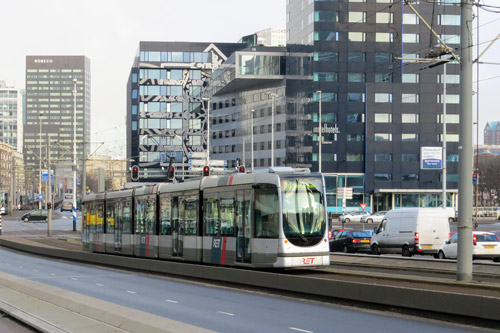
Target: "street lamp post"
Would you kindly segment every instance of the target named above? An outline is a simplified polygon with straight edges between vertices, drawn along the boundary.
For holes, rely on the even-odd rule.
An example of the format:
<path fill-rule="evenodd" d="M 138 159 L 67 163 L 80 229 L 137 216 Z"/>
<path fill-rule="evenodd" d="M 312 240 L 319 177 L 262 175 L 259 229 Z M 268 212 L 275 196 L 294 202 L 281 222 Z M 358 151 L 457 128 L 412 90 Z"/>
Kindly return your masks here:
<path fill-rule="evenodd" d="M 443 68 L 443 126 L 442 150 L 442 200 L 443 208 L 446 209 L 447 205 L 447 193 L 446 195 L 447 187 L 447 169 L 446 171 L 447 164 L 446 157 L 447 159 L 446 150 L 446 111 L 447 113 L 446 106 L 447 82 L 446 75 L 446 63 L 445 61 Z"/>
<path fill-rule="evenodd" d="M 76 124 L 77 120 L 76 105 L 77 83 L 77 79 L 73 79 L 73 96 L 74 112 L 73 117 L 74 115 L 73 124 L 73 163 L 72 167 L 73 171 L 73 198 L 72 202 L 73 224 L 73 231 L 76 231 L 76 224 L 77 214 L 76 209 L 77 207 L 76 198 L 77 185 L 76 168 Z"/>
<path fill-rule="evenodd" d="M 252 109 L 251 112 L 251 165 L 252 173 L 254 173 L 254 117 L 255 109 Z"/>
<path fill-rule="evenodd" d="M 271 167 L 274 167 L 274 122 L 275 104 L 275 98 L 279 96 L 278 95 L 274 93 L 270 92 L 266 93 L 272 98 L 272 103 L 271 122 Z"/>
<path fill-rule="evenodd" d="M 318 172 L 321 173 L 322 171 L 322 143 L 323 139 L 322 134 L 322 92 L 323 91 L 319 90 L 317 91 L 319 103 L 319 129 L 318 133 L 319 139 L 318 160 L 318 164 L 319 164 L 318 168 Z"/>

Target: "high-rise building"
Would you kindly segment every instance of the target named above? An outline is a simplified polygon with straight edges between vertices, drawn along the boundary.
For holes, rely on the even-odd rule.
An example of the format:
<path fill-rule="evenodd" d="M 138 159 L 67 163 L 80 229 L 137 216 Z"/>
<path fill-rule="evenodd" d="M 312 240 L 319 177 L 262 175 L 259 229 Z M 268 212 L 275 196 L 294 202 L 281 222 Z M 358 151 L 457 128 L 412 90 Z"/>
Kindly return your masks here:
<path fill-rule="evenodd" d="M 244 43 L 248 46 L 261 46 L 282 47 L 286 46 L 286 30 L 282 28 L 268 28 L 255 33 L 250 35 L 243 36 L 238 42 L 240 43 Z"/>
<path fill-rule="evenodd" d="M 89 141 L 90 135 L 91 82 L 90 61 L 86 56 L 26 56 L 26 121 L 24 129 L 25 162 L 27 170 L 35 175 L 39 175 L 40 165 L 43 169 L 48 170 L 47 161 L 49 151 L 52 166 L 64 164 L 66 171 L 54 176 L 56 182 L 60 182 L 63 177 L 71 177 L 71 173 L 73 161 L 73 147 L 76 142 L 76 162 L 78 166 L 80 180 L 81 168 L 85 148 L 86 156 L 90 146 L 83 143 Z M 74 90 L 76 82 L 76 120 L 75 111 Z M 47 148 L 49 135 L 51 148 Z M 74 127 L 76 121 L 76 138 L 74 134 Z M 71 182 L 70 188 L 74 187 Z"/>
<path fill-rule="evenodd" d="M 498 121 L 491 121 L 486 123 L 486 125 L 484 129 L 484 144 L 487 145 L 500 145 L 500 122 Z"/>
<path fill-rule="evenodd" d="M 342 200 L 335 195 L 335 187 L 353 187 L 354 196 L 347 201 L 347 209 L 357 207 L 364 201 L 374 211 L 400 207 L 432 207 L 440 205 L 441 170 L 421 170 L 420 165 L 420 148 L 425 147 L 442 147 L 444 66 L 431 68 L 420 60 L 426 58 L 439 42 L 434 32 L 452 49 L 458 49 L 460 41 L 460 0 L 413 3 L 416 13 L 408 4 L 391 0 L 335 1 L 289 0 L 287 7 L 287 47 L 290 51 L 300 46 L 312 47 L 313 67 L 312 89 L 307 94 L 313 105 L 302 109 L 312 120 L 311 128 L 319 128 L 319 109 L 322 105 L 322 132 L 329 136 L 328 140 L 323 139 L 321 157 L 319 151 L 318 132 L 313 133 L 312 152 L 300 151 L 297 160 L 309 161 L 313 170 L 318 170 L 320 161 L 330 187 L 329 202 L 342 209 Z M 458 182 L 459 62 L 449 62 L 446 67 L 447 102 L 447 180 L 449 205 L 454 201 Z M 432 33 L 425 25 L 422 18 L 432 26 Z"/>
<path fill-rule="evenodd" d="M 218 67 L 235 51 L 246 45 L 238 43 L 199 43 L 177 42 L 141 42 L 127 84 L 127 158 L 130 162 L 129 166 L 134 165 L 139 167 L 139 181 L 165 181 L 166 173 L 161 169 L 168 166 L 172 157 L 177 176 L 188 170 L 189 152 L 207 152 L 207 120 L 209 100 L 206 90 L 206 84 L 214 69 Z"/>
<path fill-rule="evenodd" d="M 23 101 L 24 91 L 16 88 L 7 86 L 4 81 L 0 81 L 0 141 L 13 147 L 17 151 L 23 153 Z"/>

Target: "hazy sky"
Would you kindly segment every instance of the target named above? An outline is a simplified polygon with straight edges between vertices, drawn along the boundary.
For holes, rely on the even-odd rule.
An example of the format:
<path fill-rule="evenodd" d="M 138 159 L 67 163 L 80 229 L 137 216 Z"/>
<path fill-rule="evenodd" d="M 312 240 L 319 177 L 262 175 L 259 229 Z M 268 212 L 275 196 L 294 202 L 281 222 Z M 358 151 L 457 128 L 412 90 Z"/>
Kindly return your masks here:
<path fill-rule="evenodd" d="M 0 0 L 0 22 L 2 31 L 0 39 L 0 79 L 18 88 L 25 88 L 25 55 L 84 55 L 91 59 L 92 89 L 92 115 L 91 142 L 106 142 L 96 153 L 116 156 L 125 156 L 126 81 L 140 41 L 236 42 L 241 36 L 271 27 L 285 27 L 286 0 L 99 0 Z M 500 108 L 496 98 L 500 84 L 500 65 L 480 65 L 480 144 L 486 121 L 500 120 Z M 500 31 L 500 15 L 480 10 L 480 31 L 481 51 Z M 500 40 L 484 55 L 481 61 L 500 63 Z M 483 0 L 488 5 L 500 5 L 499 0 Z M 97 148 L 94 143 L 91 153 Z"/>

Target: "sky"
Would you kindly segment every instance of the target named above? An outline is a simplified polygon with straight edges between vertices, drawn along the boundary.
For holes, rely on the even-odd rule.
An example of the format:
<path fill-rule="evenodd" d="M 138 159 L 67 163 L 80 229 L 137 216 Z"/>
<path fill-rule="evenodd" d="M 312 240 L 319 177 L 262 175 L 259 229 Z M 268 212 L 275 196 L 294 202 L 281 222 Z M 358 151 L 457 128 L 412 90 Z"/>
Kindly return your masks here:
<path fill-rule="evenodd" d="M 268 28 L 286 26 L 286 0 L 93 0 L 0 0 L 0 21 L 2 28 L 0 39 L 0 79 L 15 87 L 25 89 L 25 55 L 84 55 L 91 59 L 91 101 L 91 153 L 125 157 L 126 82 L 140 41 L 236 42 L 240 37 Z M 487 121 L 500 121 L 500 108 L 496 98 L 500 84 L 500 65 L 482 64 L 479 71 L 479 144 L 483 142 L 483 130 Z M 480 53 L 500 31 L 500 13 L 489 13 L 480 9 L 479 21 Z M 481 62 L 500 63 L 500 40 L 481 57 Z M 500 6 L 500 0 L 482 0 L 481 3 Z M 474 21 L 474 43 L 477 36 L 476 23 Z M 473 89 L 476 90 L 476 71 L 475 67 Z M 472 103 L 476 110 L 476 98 Z"/>

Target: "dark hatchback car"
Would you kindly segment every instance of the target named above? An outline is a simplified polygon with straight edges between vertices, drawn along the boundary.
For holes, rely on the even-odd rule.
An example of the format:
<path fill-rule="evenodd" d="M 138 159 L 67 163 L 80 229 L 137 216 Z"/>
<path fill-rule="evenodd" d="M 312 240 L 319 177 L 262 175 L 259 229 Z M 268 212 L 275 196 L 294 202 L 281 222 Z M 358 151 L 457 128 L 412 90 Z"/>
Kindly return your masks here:
<path fill-rule="evenodd" d="M 368 253 L 371 251 L 370 244 L 371 235 L 369 231 L 363 231 L 358 230 L 354 231 L 342 231 L 338 233 L 334 239 L 330 243 L 330 251 L 333 252 L 341 251 L 345 253 L 365 252 Z"/>
<path fill-rule="evenodd" d="M 47 222 L 48 218 L 48 210 L 42 209 L 35 209 L 21 216 L 21 219 L 25 222 L 36 221 L 43 222 Z"/>

